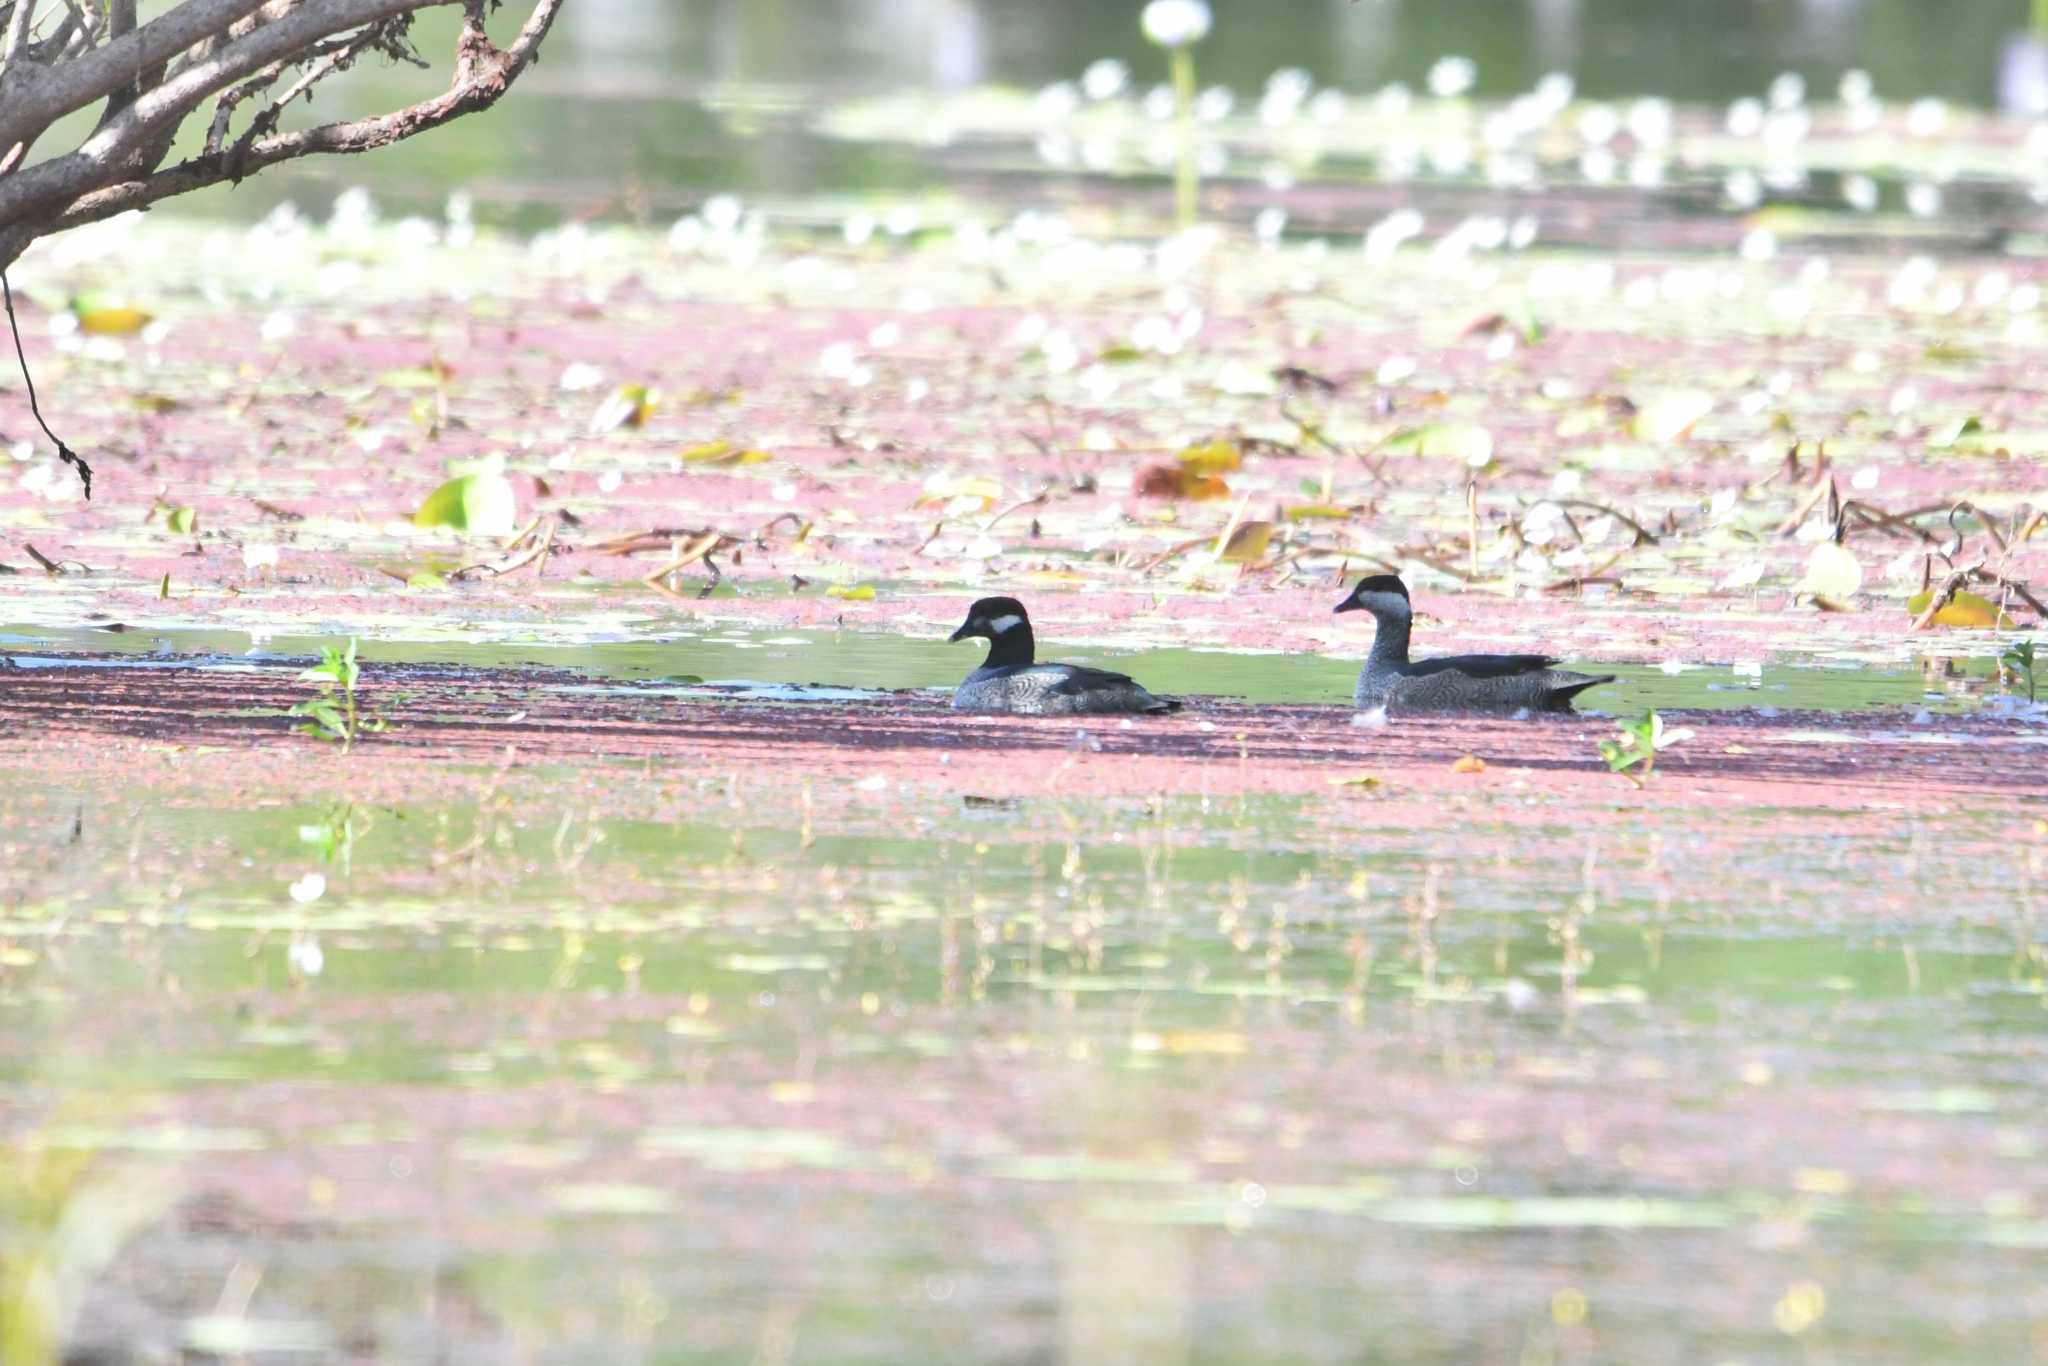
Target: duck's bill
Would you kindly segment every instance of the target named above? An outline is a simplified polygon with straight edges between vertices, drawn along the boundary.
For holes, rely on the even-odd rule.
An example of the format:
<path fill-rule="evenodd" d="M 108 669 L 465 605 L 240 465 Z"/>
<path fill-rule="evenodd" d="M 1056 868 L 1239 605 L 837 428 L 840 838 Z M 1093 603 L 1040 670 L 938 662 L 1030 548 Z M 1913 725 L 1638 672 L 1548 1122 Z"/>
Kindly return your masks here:
<path fill-rule="evenodd" d="M 970 638 L 972 623 L 965 623 L 948 637 L 948 643 L 955 643 Z"/>
<path fill-rule="evenodd" d="M 1332 609 L 1332 613 L 1340 613 L 1352 610 L 1361 610 L 1361 605 L 1355 597 L 1348 597 Z"/>

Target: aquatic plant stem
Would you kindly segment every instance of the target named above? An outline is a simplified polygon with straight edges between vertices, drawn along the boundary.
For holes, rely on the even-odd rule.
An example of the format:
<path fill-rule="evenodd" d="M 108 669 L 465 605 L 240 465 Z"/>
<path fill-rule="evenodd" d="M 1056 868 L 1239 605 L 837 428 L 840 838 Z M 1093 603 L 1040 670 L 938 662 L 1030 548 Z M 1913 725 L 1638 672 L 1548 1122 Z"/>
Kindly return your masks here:
<path fill-rule="evenodd" d="M 1172 49 L 1170 63 L 1175 90 L 1179 134 L 1176 176 L 1176 222 L 1181 231 L 1192 227 L 1196 219 L 1198 178 L 1195 149 L 1195 122 L 1194 109 L 1196 94 L 1195 72 L 1191 45 L 1183 44 Z"/>
<path fill-rule="evenodd" d="M 52 431 L 41 413 L 25 353 L 12 301 L 11 288 L 4 268 L 0 268 L 0 302 L 4 302 L 5 310 L 25 385 L 32 415 L 47 437 L 55 444 L 60 459 L 76 469 L 82 482 L 85 499 L 91 499 L 92 471 L 90 465 Z"/>

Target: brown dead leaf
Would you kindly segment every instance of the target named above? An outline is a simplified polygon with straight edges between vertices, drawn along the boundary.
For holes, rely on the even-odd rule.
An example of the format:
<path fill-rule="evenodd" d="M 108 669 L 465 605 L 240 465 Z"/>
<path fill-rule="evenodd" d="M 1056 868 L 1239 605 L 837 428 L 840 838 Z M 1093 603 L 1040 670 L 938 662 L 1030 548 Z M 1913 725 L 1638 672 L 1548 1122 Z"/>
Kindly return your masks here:
<path fill-rule="evenodd" d="M 1184 467 L 1160 464 L 1145 467 L 1139 471 L 1135 484 L 1136 490 L 1141 496 L 1168 499 L 1215 499 L 1229 496 L 1230 490 L 1226 482 L 1218 476 L 1200 473 Z"/>

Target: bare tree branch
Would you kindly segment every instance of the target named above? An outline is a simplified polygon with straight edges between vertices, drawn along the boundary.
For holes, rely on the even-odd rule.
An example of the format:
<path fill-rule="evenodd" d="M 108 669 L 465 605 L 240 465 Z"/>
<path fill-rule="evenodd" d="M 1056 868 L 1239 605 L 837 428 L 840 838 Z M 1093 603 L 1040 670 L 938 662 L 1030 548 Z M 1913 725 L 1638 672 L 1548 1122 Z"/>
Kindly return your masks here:
<path fill-rule="evenodd" d="M 226 32 L 235 22 L 262 7 L 266 0 L 184 0 L 174 8 L 122 37 L 112 39 L 60 65 L 23 67 L 10 58 L 0 76 L 0 148 L 30 140 L 56 119 L 99 101 L 146 69 L 165 62 L 206 39 Z"/>
<path fill-rule="evenodd" d="M 16 0 L 10 13 L 4 48 L 0 48 L 0 59 L 12 64 L 25 47 L 34 11 L 34 0 Z"/>
<path fill-rule="evenodd" d="M 563 0 L 535 0 L 517 40 L 500 51 L 483 28 L 486 10 L 494 0 L 186 0 L 178 9 L 203 8 L 212 22 L 182 54 L 164 58 L 163 72 L 127 70 L 128 87 L 101 92 L 108 104 L 99 125 L 73 151 L 8 169 L 0 149 L 0 265 L 11 259 L 33 236 L 88 222 L 306 155 L 365 151 L 393 143 L 494 103 L 533 59 Z M 450 88 L 440 96 L 390 113 L 285 133 L 276 131 L 282 111 L 324 79 L 371 51 L 414 57 L 404 32 L 413 14 L 427 8 L 459 3 L 465 11 Z M 202 153 L 160 170 L 182 121 L 210 97 L 216 101 Z M 151 33 L 180 12 L 175 11 L 125 34 L 112 34 L 85 56 L 54 70 L 68 77 L 86 63 Z M 266 104 L 239 138 L 231 135 L 235 112 L 296 69 L 297 79 Z M 17 112 L 10 106 L 0 117 L 0 141 Z M 4 87 L 15 67 L 0 73 Z"/>
<path fill-rule="evenodd" d="M 140 24 L 140 0 L 64 0 L 55 31 L 36 41 L 36 0 L 14 0 L 0 9 L 0 289 L 36 419 L 42 422 L 4 271 L 36 237 L 153 204 L 170 196 L 241 178 L 278 162 L 321 153 L 355 153 L 389 145 L 495 103 L 537 56 L 564 0 L 520 0 L 531 7 L 517 40 L 502 50 L 489 39 L 484 20 L 503 0 L 178 0 L 156 18 Z M 443 94 L 389 113 L 288 132 L 277 131 L 284 110 L 329 78 L 371 52 L 424 65 L 408 35 L 413 17 L 426 9 L 456 4 L 463 10 L 450 87 Z M 57 119 L 100 103 L 98 123 L 73 150 L 32 162 L 29 150 Z M 180 126 L 210 97 L 215 103 L 201 153 L 165 169 Z M 76 466 L 90 498 L 91 469 L 43 423 L 61 458 Z M 237 110 L 268 95 L 239 137 L 232 135 Z M 281 93 L 269 94 L 290 73 L 297 73 Z"/>

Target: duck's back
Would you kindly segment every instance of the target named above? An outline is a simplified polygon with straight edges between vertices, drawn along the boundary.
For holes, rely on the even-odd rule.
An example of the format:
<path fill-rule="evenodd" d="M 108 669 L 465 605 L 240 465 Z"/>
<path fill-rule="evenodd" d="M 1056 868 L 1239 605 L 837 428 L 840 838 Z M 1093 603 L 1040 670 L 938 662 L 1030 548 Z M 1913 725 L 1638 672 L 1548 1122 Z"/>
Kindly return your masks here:
<path fill-rule="evenodd" d="M 1398 711 L 1511 710 L 1570 710 L 1572 697 L 1587 688 L 1612 680 L 1612 676 L 1591 676 L 1557 668 L 1557 660 L 1542 655 L 1477 655 L 1443 657 L 1378 668 L 1369 665 L 1360 675 L 1353 699 L 1360 708 L 1383 706 Z"/>
<path fill-rule="evenodd" d="M 1064 663 L 978 668 L 956 690 L 951 703 L 955 710 L 1035 715 L 1124 714 L 1162 713 L 1179 709 L 1179 701 L 1156 697 L 1126 675 Z"/>

